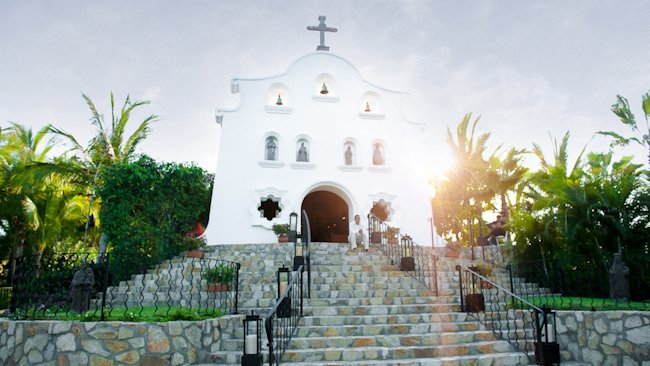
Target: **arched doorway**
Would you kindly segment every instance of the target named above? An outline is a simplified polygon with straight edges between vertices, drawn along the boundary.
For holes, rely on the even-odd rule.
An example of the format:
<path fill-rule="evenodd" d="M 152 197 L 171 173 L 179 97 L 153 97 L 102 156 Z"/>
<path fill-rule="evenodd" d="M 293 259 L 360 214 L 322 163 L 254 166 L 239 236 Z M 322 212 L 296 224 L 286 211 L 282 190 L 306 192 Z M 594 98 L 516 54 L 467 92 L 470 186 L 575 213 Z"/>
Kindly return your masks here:
<path fill-rule="evenodd" d="M 301 208 L 306 211 L 309 217 L 312 241 L 317 242 L 348 242 L 349 220 L 349 207 L 345 200 L 335 193 L 323 190 L 310 192 L 303 200 Z"/>

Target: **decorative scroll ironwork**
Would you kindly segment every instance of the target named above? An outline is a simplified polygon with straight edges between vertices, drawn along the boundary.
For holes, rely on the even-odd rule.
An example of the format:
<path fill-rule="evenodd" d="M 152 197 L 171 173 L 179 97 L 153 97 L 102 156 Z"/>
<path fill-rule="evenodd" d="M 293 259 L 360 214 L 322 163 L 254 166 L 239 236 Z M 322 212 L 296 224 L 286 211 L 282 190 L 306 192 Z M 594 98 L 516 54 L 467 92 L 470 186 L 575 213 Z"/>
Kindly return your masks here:
<path fill-rule="evenodd" d="M 438 259 L 433 252 L 432 248 L 422 247 L 411 240 L 407 235 L 403 235 L 399 230 L 390 226 L 373 214 L 368 214 L 368 230 L 370 243 L 377 245 L 382 252 L 391 259 L 391 263 L 399 265 L 407 273 L 438 295 L 438 287 L 437 264 Z"/>
<path fill-rule="evenodd" d="M 11 315 L 20 319 L 76 319 L 80 317 L 101 320 L 116 317 L 139 319 L 169 317 L 181 310 L 205 316 L 221 313 L 237 313 L 238 307 L 240 264 L 214 258 L 177 258 L 163 262 L 154 268 L 143 270 L 126 281 L 115 281 L 111 267 L 112 259 L 120 253 L 111 252 L 98 259 L 88 254 L 70 253 L 55 253 L 38 256 L 26 256 L 17 259 L 10 310 Z M 204 276 L 207 269 L 221 268 L 225 280 L 220 292 L 211 292 Z M 87 263 L 89 270 L 80 272 L 83 263 Z M 80 300 L 80 291 L 84 292 Z"/>
<path fill-rule="evenodd" d="M 273 307 L 267 314 L 265 318 L 265 330 L 267 335 L 269 355 L 268 357 L 269 365 L 279 365 L 283 356 L 289 345 L 289 344 L 303 314 L 304 284 L 304 266 L 301 265 L 291 276 L 287 287 L 281 294 Z M 287 303 L 285 299 L 289 299 L 290 309 L 289 316 L 285 316 L 286 310 L 283 305 Z"/>
<path fill-rule="evenodd" d="M 554 313 L 550 308 L 538 307 L 471 269 L 457 264 L 461 302 L 461 310 L 470 313 L 501 338 L 507 341 L 517 350 L 526 354 L 531 360 L 544 365 L 549 365 L 556 362 L 549 362 L 556 358 L 548 352 L 535 352 L 542 349 L 556 348 L 559 356 L 559 349 L 556 342 L 556 333 Z"/>
<path fill-rule="evenodd" d="M 531 261 L 510 264 L 506 266 L 509 276 L 511 292 L 539 306 L 547 306 L 555 309 L 588 310 L 592 311 L 628 309 L 650 311 L 650 299 L 647 294 L 637 288 L 634 280 L 640 277 L 644 277 L 644 273 L 629 272 L 630 288 L 630 298 L 610 298 L 610 285 L 609 281 L 611 262 L 606 258 L 590 256 L 584 257 L 561 258 L 561 260 Z"/>

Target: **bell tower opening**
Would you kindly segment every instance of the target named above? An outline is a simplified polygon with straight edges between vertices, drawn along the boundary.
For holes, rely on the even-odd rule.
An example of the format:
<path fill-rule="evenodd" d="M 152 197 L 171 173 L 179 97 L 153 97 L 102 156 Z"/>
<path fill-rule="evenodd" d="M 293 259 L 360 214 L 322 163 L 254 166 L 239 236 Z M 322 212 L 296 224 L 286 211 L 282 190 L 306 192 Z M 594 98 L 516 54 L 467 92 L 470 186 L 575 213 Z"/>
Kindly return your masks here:
<path fill-rule="evenodd" d="M 345 200 L 335 193 L 323 190 L 317 190 L 306 195 L 302 203 L 302 210 L 306 211 L 309 217 L 312 241 L 317 242 L 332 242 L 343 243 L 348 241 L 349 223 L 349 207 Z"/>

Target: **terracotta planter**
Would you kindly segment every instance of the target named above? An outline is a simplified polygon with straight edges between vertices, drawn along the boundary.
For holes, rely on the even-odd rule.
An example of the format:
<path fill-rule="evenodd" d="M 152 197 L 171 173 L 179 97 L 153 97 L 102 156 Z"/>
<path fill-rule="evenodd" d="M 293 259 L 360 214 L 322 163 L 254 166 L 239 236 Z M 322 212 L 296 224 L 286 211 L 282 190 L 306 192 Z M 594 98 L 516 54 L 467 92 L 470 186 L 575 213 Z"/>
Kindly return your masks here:
<path fill-rule="evenodd" d="M 228 285 L 226 284 L 208 284 L 208 289 L 207 287 L 208 292 L 227 292 L 228 290 Z"/>
<path fill-rule="evenodd" d="M 193 250 L 186 252 L 185 256 L 189 258 L 202 258 L 204 255 L 203 251 L 199 250 Z"/>
<path fill-rule="evenodd" d="M 288 242 L 288 236 L 286 235 L 280 235 L 278 238 L 278 243 L 284 243 Z"/>

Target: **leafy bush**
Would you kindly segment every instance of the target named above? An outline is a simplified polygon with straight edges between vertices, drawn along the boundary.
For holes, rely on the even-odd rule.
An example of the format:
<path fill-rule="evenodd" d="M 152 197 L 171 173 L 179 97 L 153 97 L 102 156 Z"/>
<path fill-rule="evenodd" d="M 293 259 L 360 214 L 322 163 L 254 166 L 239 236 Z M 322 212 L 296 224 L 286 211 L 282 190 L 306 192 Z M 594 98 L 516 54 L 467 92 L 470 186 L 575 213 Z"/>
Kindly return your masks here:
<path fill-rule="evenodd" d="M 133 274 L 140 272 L 162 261 L 199 245 L 198 241 L 183 237 L 205 216 L 209 209 L 211 190 L 208 174 L 197 166 L 172 163 L 158 163 L 145 155 L 133 162 L 117 164 L 107 167 L 104 173 L 104 181 L 99 190 L 102 200 L 102 210 L 100 216 L 104 233 L 107 237 L 113 253 L 111 257 L 111 268 L 114 274 L 113 283 L 127 279 Z"/>

